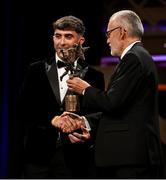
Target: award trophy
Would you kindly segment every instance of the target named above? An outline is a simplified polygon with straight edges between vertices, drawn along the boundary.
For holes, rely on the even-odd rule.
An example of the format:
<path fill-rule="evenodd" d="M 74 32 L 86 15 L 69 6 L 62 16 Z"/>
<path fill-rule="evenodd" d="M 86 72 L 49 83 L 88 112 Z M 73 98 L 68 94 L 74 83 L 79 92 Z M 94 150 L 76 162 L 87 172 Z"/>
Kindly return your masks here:
<path fill-rule="evenodd" d="M 85 60 L 84 53 L 90 47 L 84 47 L 84 48 L 79 44 L 73 44 L 75 45 L 71 48 L 67 49 L 62 49 L 61 52 L 63 56 L 63 58 L 65 62 L 65 71 L 60 78 L 62 80 L 63 77 L 68 73 L 69 73 L 69 78 L 76 77 L 78 77 L 83 78 L 88 68 L 87 66 L 83 68 L 77 62 L 77 67 L 74 67 L 74 63 L 77 59 L 81 58 L 79 59 Z M 71 91 L 68 91 L 65 97 L 65 111 L 73 113 L 78 113 L 80 110 L 80 104 L 78 95 Z"/>

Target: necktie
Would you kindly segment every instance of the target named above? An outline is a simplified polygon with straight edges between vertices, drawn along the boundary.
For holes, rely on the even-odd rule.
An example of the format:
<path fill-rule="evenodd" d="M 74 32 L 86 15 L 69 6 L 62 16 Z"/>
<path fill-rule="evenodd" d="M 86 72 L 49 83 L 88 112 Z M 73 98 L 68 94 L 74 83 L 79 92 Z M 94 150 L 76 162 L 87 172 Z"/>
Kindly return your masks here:
<path fill-rule="evenodd" d="M 66 67 L 66 63 L 59 60 L 57 62 L 57 67 L 59 68 Z"/>

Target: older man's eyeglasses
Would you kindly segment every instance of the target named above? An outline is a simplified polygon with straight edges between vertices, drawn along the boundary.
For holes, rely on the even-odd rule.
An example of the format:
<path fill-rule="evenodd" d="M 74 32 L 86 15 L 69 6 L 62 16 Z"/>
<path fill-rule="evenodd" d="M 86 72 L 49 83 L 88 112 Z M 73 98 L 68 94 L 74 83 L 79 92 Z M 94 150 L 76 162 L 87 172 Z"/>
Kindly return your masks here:
<path fill-rule="evenodd" d="M 119 26 L 117 27 L 116 27 L 110 30 L 105 33 L 106 37 L 109 38 L 110 34 L 115 30 L 122 27 Z"/>

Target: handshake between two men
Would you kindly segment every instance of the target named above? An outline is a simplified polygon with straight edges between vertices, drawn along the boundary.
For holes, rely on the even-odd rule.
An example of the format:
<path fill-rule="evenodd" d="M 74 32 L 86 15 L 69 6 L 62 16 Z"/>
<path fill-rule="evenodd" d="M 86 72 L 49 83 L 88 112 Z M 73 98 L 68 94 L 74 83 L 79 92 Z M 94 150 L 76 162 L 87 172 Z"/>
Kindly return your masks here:
<path fill-rule="evenodd" d="M 53 126 L 54 126 L 60 130 L 64 133 L 68 133 L 68 136 L 72 144 L 73 143 L 80 142 L 84 142 L 88 139 L 90 138 L 90 134 L 89 130 L 86 126 L 86 120 L 82 117 L 73 113 L 68 112 L 64 112 L 62 115 L 54 117 L 51 122 Z M 91 85 L 86 82 L 78 77 L 72 77 L 67 80 L 68 89 L 79 94 L 82 94 L 85 89 Z M 76 132 L 78 129 L 82 131 L 81 133 Z"/>
<path fill-rule="evenodd" d="M 80 142 L 84 142 L 88 139 L 90 138 L 90 134 L 89 129 L 85 126 L 88 124 L 84 123 L 87 121 L 84 118 L 73 113 L 68 112 L 64 112 L 62 115 L 54 117 L 51 122 L 53 126 L 54 126 L 60 130 L 64 133 L 68 133 L 68 136 L 72 144 L 73 143 Z M 84 90 L 91 85 L 87 83 L 87 82 L 78 77 L 72 77 L 67 80 L 67 83 L 69 90 L 75 92 L 79 94 L 83 94 Z M 76 132 L 79 128 L 82 132 L 80 133 Z"/>
<path fill-rule="evenodd" d="M 60 130 L 64 133 L 67 133 L 70 141 L 72 142 L 70 143 L 84 142 L 88 139 L 90 138 L 90 134 L 89 130 L 86 126 L 84 118 L 73 113 L 68 112 L 64 112 L 62 115 L 58 116 L 56 116 L 52 119 L 51 124 L 55 127 Z M 77 130 L 81 130 L 81 132 L 77 132 Z"/>

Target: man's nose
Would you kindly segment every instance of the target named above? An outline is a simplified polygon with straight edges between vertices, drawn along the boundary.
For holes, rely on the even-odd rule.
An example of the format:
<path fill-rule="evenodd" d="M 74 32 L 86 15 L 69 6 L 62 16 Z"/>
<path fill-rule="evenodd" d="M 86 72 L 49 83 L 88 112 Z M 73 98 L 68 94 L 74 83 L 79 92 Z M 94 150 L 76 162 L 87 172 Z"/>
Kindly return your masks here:
<path fill-rule="evenodd" d="M 65 44 L 66 42 L 66 40 L 63 36 L 60 41 L 61 44 Z"/>

